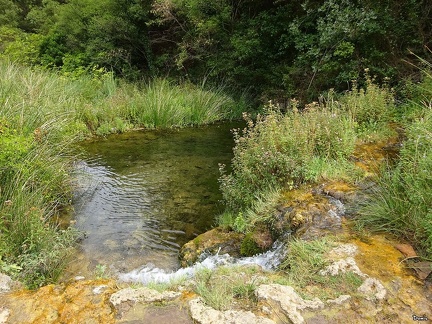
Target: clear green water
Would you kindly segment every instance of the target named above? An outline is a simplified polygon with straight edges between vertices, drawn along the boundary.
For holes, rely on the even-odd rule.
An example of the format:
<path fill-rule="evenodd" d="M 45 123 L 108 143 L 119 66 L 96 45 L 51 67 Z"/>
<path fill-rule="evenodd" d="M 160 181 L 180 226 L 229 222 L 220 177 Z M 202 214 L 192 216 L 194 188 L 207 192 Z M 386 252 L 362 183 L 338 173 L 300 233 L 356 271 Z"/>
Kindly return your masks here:
<path fill-rule="evenodd" d="M 112 136 L 105 139 L 80 145 L 83 152 L 82 159 L 77 165 L 74 207 L 77 227 L 86 233 L 86 237 L 81 243 L 79 256 L 76 261 L 87 263 L 88 270 L 99 264 L 108 266 L 115 271 L 128 271 L 143 265 L 150 264 L 166 269 L 176 269 L 178 265 L 178 252 L 183 244 L 215 225 L 215 216 L 222 211 L 221 198 L 218 181 L 219 174 L 218 163 L 229 164 L 232 157 L 233 138 L 230 130 L 241 125 L 229 123 L 195 128 L 171 130 L 142 131 Z"/>

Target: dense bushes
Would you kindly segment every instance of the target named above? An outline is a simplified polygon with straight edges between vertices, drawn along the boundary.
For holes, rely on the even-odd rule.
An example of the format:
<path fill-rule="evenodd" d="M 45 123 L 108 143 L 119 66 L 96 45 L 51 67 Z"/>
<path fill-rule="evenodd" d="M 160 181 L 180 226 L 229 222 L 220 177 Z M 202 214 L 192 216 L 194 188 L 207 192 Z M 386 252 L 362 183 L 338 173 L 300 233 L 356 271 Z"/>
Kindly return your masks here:
<path fill-rule="evenodd" d="M 248 128 L 244 130 L 242 134 L 235 132 L 236 145 L 234 150 L 233 169 L 232 174 L 223 174 L 221 181 L 221 186 L 225 201 L 229 207 L 235 210 L 250 207 L 257 197 L 270 188 L 290 185 L 295 186 L 310 180 L 316 180 L 327 172 L 321 168 L 335 167 L 337 162 L 341 162 L 351 154 L 354 147 L 355 135 L 352 122 L 348 116 L 324 107 L 315 106 L 305 113 L 291 112 L 284 115 L 275 110 L 273 106 L 269 106 L 266 114 L 257 118 L 256 122 L 248 119 Z"/>
<path fill-rule="evenodd" d="M 348 159 L 353 152 L 356 139 L 369 139 L 390 132 L 388 125 L 394 107 L 391 94 L 386 88 L 381 88 L 369 81 L 367 88 L 352 91 L 335 100 L 332 91 L 322 104 L 314 103 L 307 105 L 304 111 L 298 113 L 295 100 L 291 104 L 293 110 L 283 114 L 270 102 L 264 115 L 259 115 L 255 122 L 246 116 L 248 124 L 244 131 L 234 130 L 235 144 L 232 174 L 226 174 L 222 168 L 221 186 L 225 201 L 232 210 L 239 210 L 250 207 L 255 200 L 270 188 L 294 187 L 306 182 L 316 181 L 322 178 L 344 178 L 347 171 L 352 172 Z"/>

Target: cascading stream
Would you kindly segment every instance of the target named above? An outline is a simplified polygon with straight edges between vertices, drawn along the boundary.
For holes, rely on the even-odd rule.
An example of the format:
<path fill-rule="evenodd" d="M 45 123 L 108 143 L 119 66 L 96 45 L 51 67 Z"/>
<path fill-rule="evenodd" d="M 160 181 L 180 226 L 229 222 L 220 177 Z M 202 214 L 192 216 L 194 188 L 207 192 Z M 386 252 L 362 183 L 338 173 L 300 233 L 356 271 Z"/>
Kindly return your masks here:
<path fill-rule="evenodd" d="M 252 257 L 234 258 L 227 254 L 221 255 L 202 255 L 200 259 L 203 260 L 189 267 L 181 268 L 176 271 L 168 271 L 156 267 L 150 264 L 145 266 L 140 269 L 136 269 L 127 273 L 121 273 L 118 275 L 119 279 L 125 282 L 136 282 L 144 284 L 151 282 L 161 283 L 168 282 L 185 277 L 191 278 L 195 273 L 201 269 L 214 269 L 220 266 L 260 265 L 263 270 L 268 271 L 276 269 L 287 253 L 285 241 L 285 238 L 284 238 L 275 242 L 270 250 L 264 253 Z"/>

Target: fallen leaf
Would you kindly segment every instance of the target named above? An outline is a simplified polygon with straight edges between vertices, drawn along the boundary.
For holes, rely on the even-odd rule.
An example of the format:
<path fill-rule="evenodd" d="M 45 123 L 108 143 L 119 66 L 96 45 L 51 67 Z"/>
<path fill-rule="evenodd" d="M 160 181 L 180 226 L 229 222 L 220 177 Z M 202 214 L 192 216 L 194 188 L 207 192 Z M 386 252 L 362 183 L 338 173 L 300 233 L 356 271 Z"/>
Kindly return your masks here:
<path fill-rule="evenodd" d="M 404 256 L 409 258 L 418 256 L 417 254 L 411 245 L 407 244 L 395 244 L 394 247 L 401 252 Z"/>

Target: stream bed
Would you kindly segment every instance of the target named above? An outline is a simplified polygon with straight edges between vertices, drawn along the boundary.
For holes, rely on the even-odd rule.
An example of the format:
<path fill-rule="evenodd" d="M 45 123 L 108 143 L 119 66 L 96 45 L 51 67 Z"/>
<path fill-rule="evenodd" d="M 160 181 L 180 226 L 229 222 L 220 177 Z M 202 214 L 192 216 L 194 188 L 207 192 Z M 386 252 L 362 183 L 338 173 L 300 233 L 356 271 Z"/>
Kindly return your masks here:
<path fill-rule="evenodd" d="M 218 180 L 220 163 L 228 165 L 233 157 L 232 150 L 234 143 L 230 129 L 244 125 L 239 123 L 225 123 L 201 127 L 165 130 L 147 130 L 109 136 L 104 139 L 80 144 L 80 160 L 76 163 L 74 205 L 74 220 L 78 229 L 84 232 L 85 236 L 74 259 L 67 272 L 74 275 L 86 275 L 95 269 L 109 269 L 111 273 L 127 272 L 142 266 L 149 265 L 170 271 L 179 269 L 178 253 L 182 245 L 215 225 L 215 215 L 222 211 L 221 197 Z"/>

